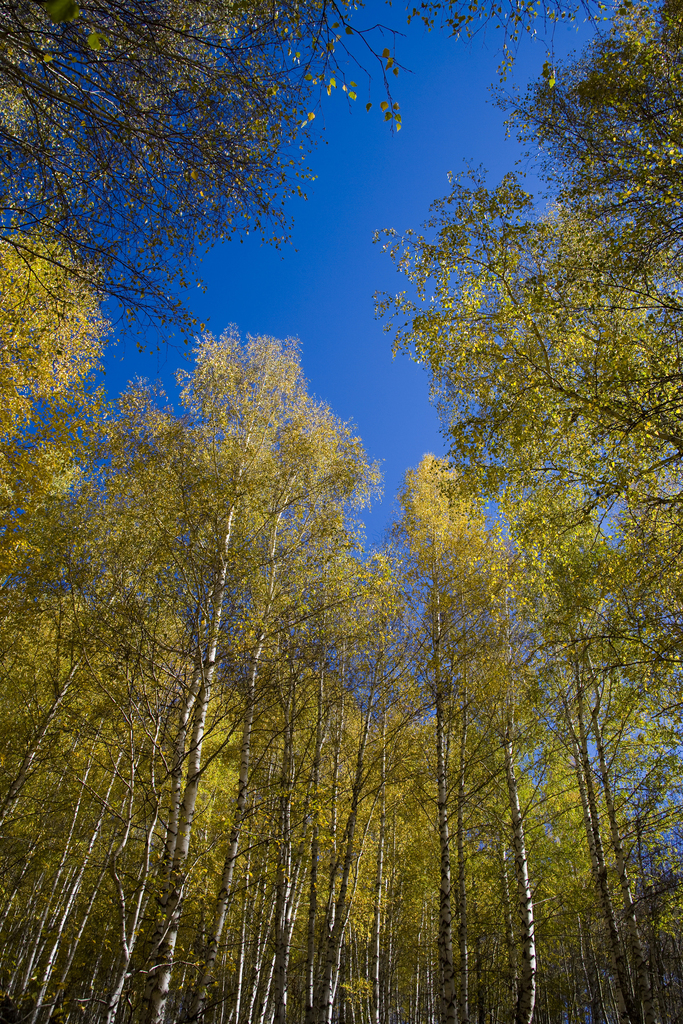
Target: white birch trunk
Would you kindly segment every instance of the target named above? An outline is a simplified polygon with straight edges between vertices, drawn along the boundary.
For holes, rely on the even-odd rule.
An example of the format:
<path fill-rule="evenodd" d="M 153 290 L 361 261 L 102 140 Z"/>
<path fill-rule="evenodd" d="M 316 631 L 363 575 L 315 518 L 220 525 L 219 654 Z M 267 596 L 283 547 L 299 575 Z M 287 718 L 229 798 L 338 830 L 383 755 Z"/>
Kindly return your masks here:
<path fill-rule="evenodd" d="M 33 1010 L 29 1019 L 30 1024 L 35 1024 L 43 1004 L 46 992 L 52 976 L 60 950 L 66 924 L 81 888 L 82 880 L 96 842 L 99 837 L 103 820 L 108 806 L 108 801 L 115 779 L 115 774 L 121 759 L 120 755 L 113 772 L 109 787 L 103 802 L 100 815 L 86 851 L 66 899 L 56 930 L 55 940 L 50 950 L 44 969 L 42 983 L 34 1004 Z"/>
<path fill-rule="evenodd" d="M 129 976 L 128 970 L 138 935 L 140 922 L 146 905 L 146 884 L 150 873 L 152 841 L 158 817 L 158 802 L 154 813 L 146 831 L 144 849 L 132 897 L 132 907 L 128 910 L 126 895 L 117 868 L 117 862 L 127 843 L 132 823 L 132 807 L 130 811 L 125 833 L 110 859 L 109 867 L 117 896 L 119 920 L 120 946 L 120 954 L 116 975 L 107 995 L 104 1024 L 114 1024 L 126 980 Z"/>
<path fill-rule="evenodd" d="M 291 830 L 291 797 L 293 781 L 295 696 L 293 688 L 282 702 L 284 719 L 283 740 L 283 753 L 280 786 L 279 843 L 276 883 L 274 990 L 274 1024 L 286 1024 L 287 1009 L 289 946 L 291 910 L 292 867 Z"/>
<path fill-rule="evenodd" d="M 24 971 L 24 977 L 21 988 L 23 992 L 27 987 L 35 966 L 39 961 L 45 944 L 41 941 L 49 914 L 52 908 L 55 895 L 58 891 L 65 889 L 65 885 L 60 885 L 64 871 L 71 849 L 71 844 L 80 812 L 82 802 L 94 757 L 94 745 L 81 783 L 81 787 L 73 814 L 69 831 L 59 864 L 55 875 L 49 896 L 46 901 L 35 935 L 35 940 Z"/>
<path fill-rule="evenodd" d="M 203 1014 L 208 989 L 214 982 L 214 969 L 223 932 L 229 904 L 242 829 L 247 807 L 249 775 L 250 771 L 252 734 L 254 719 L 258 668 L 263 642 L 262 637 L 252 658 L 242 735 L 236 808 L 221 877 L 221 885 L 216 900 L 213 922 L 202 971 L 192 995 L 186 1019 L 196 1020 Z"/>
<path fill-rule="evenodd" d="M 504 750 L 506 774 L 512 823 L 513 842 L 518 898 L 518 913 L 520 924 L 520 935 L 522 964 L 515 1015 L 515 1024 L 531 1024 L 536 998 L 536 952 L 533 902 L 529 879 L 524 830 L 516 779 L 511 732 L 511 723 L 508 722 L 504 739 Z"/>
<path fill-rule="evenodd" d="M 320 669 L 319 678 L 316 726 L 316 736 L 312 775 L 312 798 L 313 802 L 311 840 L 309 897 L 307 931 L 305 1024 L 313 1024 L 315 1016 L 315 971 L 316 933 L 318 898 L 317 892 L 320 851 L 320 811 L 318 796 L 323 742 L 324 738 L 323 703 L 324 669 Z"/>
<path fill-rule="evenodd" d="M 7 792 L 0 803 L 0 829 L 14 809 L 19 799 L 51 726 L 64 703 L 69 692 L 77 671 L 81 663 L 80 659 L 72 667 L 60 690 L 56 693 L 43 721 L 31 739 L 15 777 L 10 784 Z"/>
<path fill-rule="evenodd" d="M 208 641 L 205 657 L 198 653 L 197 659 L 200 670 L 199 687 L 193 710 L 193 726 L 187 762 L 187 772 L 170 875 L 161 902 L 161 916 L 152 948 L 151 957 L 153 964 L 149 972 L 143 998 L 143 1018 L 146 1024 L 162 1024 L 170 983 L 176 941 L 180 922 L 186 870 L 197 798 L 201 779 L 202 749 L 215 669 L 227 573 L 227 555 L 230 544 L 235 512 L 234 506 L 229 515 L 226 533 L 221 553 L 221 565 L 211 592 Z"/>

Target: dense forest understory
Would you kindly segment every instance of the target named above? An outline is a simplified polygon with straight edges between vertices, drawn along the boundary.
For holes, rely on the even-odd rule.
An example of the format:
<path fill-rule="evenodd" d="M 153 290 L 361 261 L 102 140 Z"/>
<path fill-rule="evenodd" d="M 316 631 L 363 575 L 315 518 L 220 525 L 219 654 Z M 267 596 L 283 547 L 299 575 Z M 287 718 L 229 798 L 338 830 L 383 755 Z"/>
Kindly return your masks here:
<path fill-rule="evenodd" d="M 683 243 L 683 7 L 623 4 L 577 59 L 546 62 L 538 82 L 503 102 L 548 185 L 550 203 L 540 204 L 512 173 L 491 190 L 484 178 L 454 179 L 421 231 L 378 234 L 406 281 L 406 291 L 377 299 L 396 346 L 426 366 L 450 447 L 447 459 L 427 455 L 405 477 L 382 547 L 367 550 L 361 520 L 381 481 L 354 430 L 308 392 L 296 341 L 197 332 L 192 370 L 179 372 L 176 409 L 155 386 L 138 380 L 111 403 L 95 375 L 110 329 L 100 309 L 105 295 L 124 303 L 124 318 L 200 326 L 167 300 L 168 281 L 186 275 L 197 247 L 270 216 L 280 231 L 282 195 L 299 187 L 288 147 L 312 118 L 310 98 L 341 72 L 334 48 L 355 31 L 343 4 L 95 3 L 0 3 L 0 202 L 0 681 L 0 1023 L 5 1024 L 672 1024 L 683 1020 L 683 489 L 682 247 Z M 533 23 L 533 7 L 487 7 L 425 3 L 419 16 L 458 35 L 509 15 L 509 43 Z M 379 54 L 384 82 L 395 57 Z"/>

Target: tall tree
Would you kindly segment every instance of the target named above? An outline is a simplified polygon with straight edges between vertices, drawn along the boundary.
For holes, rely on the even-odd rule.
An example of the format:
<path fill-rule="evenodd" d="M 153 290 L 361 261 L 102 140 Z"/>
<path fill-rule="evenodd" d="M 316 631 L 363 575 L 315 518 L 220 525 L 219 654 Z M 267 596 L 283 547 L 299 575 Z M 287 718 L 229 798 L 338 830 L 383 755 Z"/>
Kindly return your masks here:
<path fill-rule="evenodd" d="M 95 0 L 80 8 L 74 3 L 22 1 L 1 4 L 0 92 L 3 112 L 0 122 L 0 217 L 5 241 L 31 270 L 35 255 L 43 255 L 46 240 L 56 243 L 50 258 L 78 281 L 118 299 L 128 316 L 147 315 L 163 322 L 181 311 L 177 299 L 169 298 L 173 282 L 185 284 L 195 271 L 193 262 L 200 248 L 251 227 L 276 240 L 286 231 L 283 203 L 287 195 L 300 192 L 298 142 L 306 149 L 313 79 L 327 75 L 340 25 L 350 13 L 346 5 L 326 2 L 236 5 L 226 2 L 170 3 Z"/>
<path fill-rule="evenodd" d="M 424 688 L 425 705 L 434 711 L 437 792 L 436 797 L 441 860 L 439 947 L 441 966 L 443 1024 L 453 1024 L 458 1018 L 457 974 L 453 952 L 453 921 L 456 911 L 453 898 L 451 800 L 451 738 L 454 732 L 460 755 L 456 833 L 459 869 L 457 890 L 460 927 L 460 1010 L 464 1021 L 468 1020 L 467 919 L 464 873 L 463 811 L 464 791 L 464 745 L 467 727 L 468 685 L 468 666 L 486 639 L 493 552 L 478 509 L 457 497 L 457 482 L 444 463 L 426 455 L 417 470 L 409 473 L 401 497 L 402 515 L 395 527 L 395 537 L 403 558 L 402 577 L 416 673 Z"/>

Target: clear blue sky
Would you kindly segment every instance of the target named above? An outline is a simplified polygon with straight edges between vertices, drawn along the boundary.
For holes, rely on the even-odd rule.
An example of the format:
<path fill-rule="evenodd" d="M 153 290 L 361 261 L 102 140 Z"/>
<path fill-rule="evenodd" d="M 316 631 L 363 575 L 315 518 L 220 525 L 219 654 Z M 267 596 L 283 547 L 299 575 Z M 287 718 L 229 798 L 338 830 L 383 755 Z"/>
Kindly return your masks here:
<path fill-rule="evenodd" d="M 415 25 L 406 28 L 401 7 L 388 8 L 374 1 L 356 15 L 359 28 L 382 21 L 407 33 L 397 40 L 397 58 L 413 72 L 401 74 L 394 85 L 404 121 L 401 132 L 392 135 L 380 117 L 381 82 L 371 83 L 373 109 L 366 114 L 367 88 L 359 72 L 349 74 L 360 85 L 358 101 L 350 108 L 341 90 L 322 100 L 314 124 L 323 135 L 309 162 L 318 179 L 307 187 L 308 200 L 290 204 L 294 223 L 290 244 L 278 252 L 252 237 L 218 246 L 205 258 L 202 273 L 208 290 L 190 297 L 191 306 L 216 334 L 232 322 L 244 333 L 300 338 L 304 370 L 313 393 L 328 402 L 338 417 L 354 421 L 371 457 L 382 461 L 384 497 L 366 518 L 369 543 L 378 543 L 392 511 L 396 490 L 407 467 L 414 466 L 425 452 L 445 452 L 436 414 L 429 402 L 427 374 L 405 356 L 391 357 L 391 340 L 373 316 L 373 293 L 377 290 L 398 291 L 404 283 L 372 239 L 374 229 L 418 227 L 427 215 L 430 202 L 448 192 L 447 173 L 463 170 L 465 161 L 488 168 L 492 184 L 515 165 L 520 153 L 516 141 L 505 138 L 504 115 L 493 103 L 490 91 L 499 60 L 500 33 L 492 30 L 469 46 Z M 129 342 L 122 362 L 120 345 L 107 356 L 107 384 L 113 395 L 134 375 L 163 380 L 171 396 L 173 372 L 182 361 L 178 352 L 135 354 Z M 522 85 L 539 74 L 547 53 L 545 40 L 523 42 L 512 81 Z M 556 29 L 555 52 L 566 54 L 589 36 L 587 27 Z"/>

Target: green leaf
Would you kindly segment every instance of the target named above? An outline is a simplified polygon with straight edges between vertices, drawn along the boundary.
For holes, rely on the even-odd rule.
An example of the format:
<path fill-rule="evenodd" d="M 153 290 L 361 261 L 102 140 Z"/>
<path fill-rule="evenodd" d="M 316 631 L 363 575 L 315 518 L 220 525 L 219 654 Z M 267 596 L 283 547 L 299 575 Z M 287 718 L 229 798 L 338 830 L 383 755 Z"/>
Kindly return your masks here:
<path fill-rule="evenodd" d="M 56 23 L 71 22 L 78 18 L 81 12 L 74 0 L 44 0 L 43 5 L 51 20 Z"/>
<path fill-rule="evenodd" d="M 104 33 L 92 32 L 87 36 L 87 42 L 90 48 L 97 51 L 101 51 L 103 43 L 108 43 L 109 39 Z"/>

